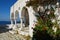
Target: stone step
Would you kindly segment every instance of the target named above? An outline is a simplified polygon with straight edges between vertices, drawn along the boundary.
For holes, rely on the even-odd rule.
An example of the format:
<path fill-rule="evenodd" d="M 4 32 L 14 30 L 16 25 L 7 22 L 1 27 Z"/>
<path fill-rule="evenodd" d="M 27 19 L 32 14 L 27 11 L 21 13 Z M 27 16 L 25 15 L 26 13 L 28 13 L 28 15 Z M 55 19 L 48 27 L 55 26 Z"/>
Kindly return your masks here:
<path fill-rule="evenodd" d="M 29 29 L 21 29 L 23 30 L 18 30 L 18 33 L 22 35 L 28 36 L 29 34 Z"/>
<path fill-rule="evenodd" d="M 20 35 L 29 36 L 29 32 L 23 31 L 18 31 L 18 32 Z"/>
<path fill-rule="evenodd" d="M 29 30 L 29 27 L 23 27 L 22 30 Z"/>
<path fill-rule="evenodd" d="M 14 30 L 10 30 L 12 31 L 9 31 L 9 33 L 13 34 L 17 34 L 18 32 Z"/>
<path fill-rule="evenodd" d="M 17 29 L 9 31 L 9 33 L 14 34 L 18 34 L 16 33 L 27 36 L 29 35 L 29 30 L 27 26 L 26 28 L 24 28 L 21 30 Z"/>

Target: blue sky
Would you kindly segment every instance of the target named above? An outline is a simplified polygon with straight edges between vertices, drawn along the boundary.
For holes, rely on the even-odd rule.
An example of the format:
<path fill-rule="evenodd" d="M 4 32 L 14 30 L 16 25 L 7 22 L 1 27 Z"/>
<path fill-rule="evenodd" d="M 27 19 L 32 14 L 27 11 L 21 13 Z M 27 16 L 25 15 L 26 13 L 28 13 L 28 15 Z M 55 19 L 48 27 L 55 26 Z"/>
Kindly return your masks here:
<path fill-rule="evenodd" d="M 10 7 L 18 0 L 0 0 L 0 21 L 10 21 Z"/>

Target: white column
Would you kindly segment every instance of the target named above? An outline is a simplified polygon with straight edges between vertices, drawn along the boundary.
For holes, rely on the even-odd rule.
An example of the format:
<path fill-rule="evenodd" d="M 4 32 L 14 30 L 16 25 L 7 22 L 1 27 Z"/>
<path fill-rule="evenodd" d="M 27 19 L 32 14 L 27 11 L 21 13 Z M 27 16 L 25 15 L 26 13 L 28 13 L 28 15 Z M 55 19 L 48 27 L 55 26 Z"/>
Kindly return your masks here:
<path fill-rule="evenodd" d="M 11 20 L 11 26 L 10 24 L 9 29 L 13 28 L 13 20 Z"/>
<path fill-rule="evenodd" d="M 9 29 L 13 28 L 13 17 L 11 17 L 12 13 L 10 13 L 10 15 L 11 25 L 10 24 Z"/>
<path fill-rule="evenodd" d="M 29 29 L 29 33 L 30 37 L 33 37 L 33 30 L 30 24 Z"/>
<path fill-rule="evenodd" d="M 17 24 L 16 19 L 14 20 L 15 24 L 13 27 L 13 30 L 16 30 L 17 28 Z"/>
<path fill-rule="evenodd" d="M 21 30 L 23 25 L 23 23 L 21 13 L 22 7 L 19 11 L 19 16 L 20 20 L 21 24 L 20 22 L 20 26 L 19 30 Z"/>
<path fill-rule="evenodd" d="M 28 8 L 29 16 L 29 33 L 30 37 L 33 37 L 33 31 L 32 27 L 33 23 L 31 22 L 33 22 L 33 18 L 34 18 L 32 14 L 33 12 L 32 8 L 30 8 L 32 7 Z"/>
<path fill-rule="evenodd" d="M 23 20 L 21 16 L 21 30 L 23 26 Z"/>
<path fill-rule="evenodd" d="M 17 25 L 16 18 L 15 20 L 15 27 Z"/>
<path fill-rule="evenodd" d="M 37 21 L 36 16 L 34 14 L 35 12 L 31 6 L 29 9 L 28 7 L 29 17 L 29 34 L 32 38 L 33 36 L 33 28 L 35 27 L 34 23 L 35 25 L 35 21 Z"/>
<path fill-rule="evenodd" d="M 11 25 L 13 25 L 13 20 L 11 20 Z"/>

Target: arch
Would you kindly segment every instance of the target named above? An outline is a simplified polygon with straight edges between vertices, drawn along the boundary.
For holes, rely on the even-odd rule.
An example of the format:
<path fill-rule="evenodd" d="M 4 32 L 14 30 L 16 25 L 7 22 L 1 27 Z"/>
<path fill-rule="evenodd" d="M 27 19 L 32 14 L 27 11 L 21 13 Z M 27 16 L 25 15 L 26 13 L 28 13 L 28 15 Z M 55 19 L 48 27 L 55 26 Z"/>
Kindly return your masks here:
<path fill-rule="evenodd" d="M 8 28 L 12 28 L 12 27 L 14 23 L 14 15 L 13 11 L 10 15 L 11 23 L 11 27 Z"/>
<path fill-rule="evenodd" d="M 19 15 L 19 11 L 17 9 L 15 12 L 15 19 L 17 19 Z"/>
<path fill-rule="evenodd" d="M 18 14 L 19 13 L 17 9 L 16 11 L 14 12 Z"/>
<path fill-rule="evenodd" d="M 19 10 L 16 10 L 15 13 L 15 18 L 18 24 L 19 22 L 20 24 L 20 17 Z"/>
<path fill-rule="evenodd" d="M 14 13 L 12 12 L 10 16 L 10 19 L 13 20 L 14 20 Z"/>
<path fill-rule="evenodd" d="M 23 7 L 21 12 L 22 14 L 21 15 L 23 19 L 23 21 L 25 25 L 26 28 L 29 24 L 29 18 L 28 9 L 25 7 Z"/>

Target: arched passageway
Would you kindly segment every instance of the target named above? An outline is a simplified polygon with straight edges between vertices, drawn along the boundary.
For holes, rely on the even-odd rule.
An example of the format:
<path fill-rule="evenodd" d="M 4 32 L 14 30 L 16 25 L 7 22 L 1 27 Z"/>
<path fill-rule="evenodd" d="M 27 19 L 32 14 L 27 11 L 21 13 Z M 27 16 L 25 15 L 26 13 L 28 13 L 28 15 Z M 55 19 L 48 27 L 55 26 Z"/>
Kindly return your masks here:
<path fill-rule="evenodd" d="M 21 16 L 23 20 L 23 22 L 26 28 L 29 24 L 29 16 L 28 11 L 26 7 L 24 7 L 23 6 L 22 10 L 21 14 L 22 12 Z"/>
<path fill-rule="evenodd" d="M 17 9 L 15 12 L 15 18 L 18 24 L 19 22 L 20 24 L 19 12 Z"/>

